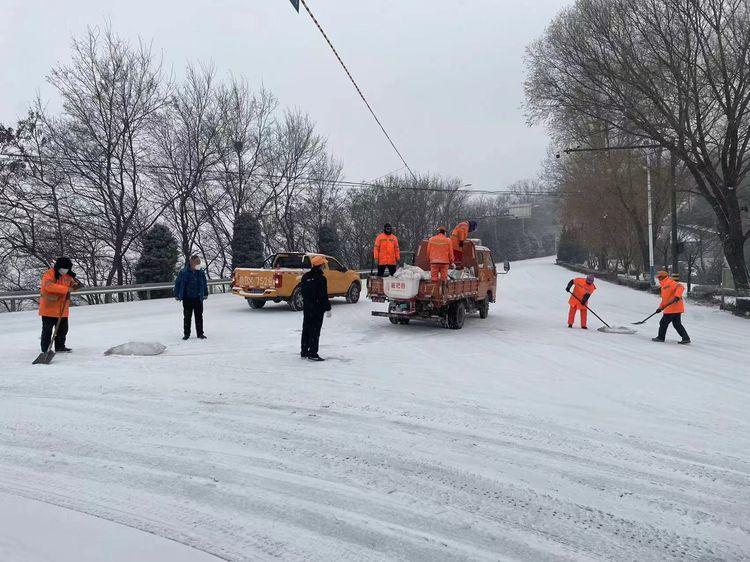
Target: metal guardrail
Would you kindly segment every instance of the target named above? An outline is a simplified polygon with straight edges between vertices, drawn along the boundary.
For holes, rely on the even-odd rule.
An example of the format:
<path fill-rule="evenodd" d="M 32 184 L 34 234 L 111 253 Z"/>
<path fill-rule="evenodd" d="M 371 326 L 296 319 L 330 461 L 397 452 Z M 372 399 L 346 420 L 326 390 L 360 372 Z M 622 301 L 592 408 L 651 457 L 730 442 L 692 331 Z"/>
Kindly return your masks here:
<path fill-rule="evenodd" d="M 138 284 L 115 286 L 93 287 L 85 287 L 72 294 L 76 297 L 82 297 L 94 295 L 121 294 L 131 294 L 141 292 L 146 292 L 146 299 L 151 299 L 151 291 L 160 290 L 171 290 L 174 286 L 174 282 L 168 283 L 156 283 Z M 0 292 L 0 301 L 10 301 L 10 311 L 17 311 L 17 304 L 24 300 L 38 300 L 40 296 L 39 291 L 17 291 L 13 292 Z M 213 287 L 231 285 L 231 279 L 222 279 L 218 280 L 207 280 L 210 294 Z"/>
<path fill-rule="evenodd" d="M 97 295 L 118 294 L 129 294 L 145 292 L 147 300 L 151 298 L 151 291 L 162 290 L 171 290 L 174 286 L 174 282 L 168 283 L 154 283 L 96 287 L 87 286 L 72 294 L 76 297 L 81 297 Z M 37 301 L 40 296 L 39 291 L 16 291 L 12 292 L 0 292 L 0 302 L 10 302 L 10 312 L 18 310 L 18 304 L 25 300 L 32 300 Z M 217 280 L 207 280 L 210 295 L 212 292 L 212 288 L 231 285 L 232 279 L 221 279 Z M 357 273 L 364 279 L 369 276 L 371 270 L 361 270 Z"/>

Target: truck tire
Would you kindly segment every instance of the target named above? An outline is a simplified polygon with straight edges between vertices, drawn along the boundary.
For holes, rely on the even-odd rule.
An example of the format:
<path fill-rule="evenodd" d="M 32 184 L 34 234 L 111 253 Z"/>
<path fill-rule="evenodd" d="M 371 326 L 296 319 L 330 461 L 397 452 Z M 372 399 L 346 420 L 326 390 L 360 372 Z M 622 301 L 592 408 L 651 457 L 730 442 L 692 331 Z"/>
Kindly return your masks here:
<path fill-rule="evenodd" d="M 297 312 L 302 310 L 304 306 L 304 303 L 301 288 L 299 284 L 293 291 L 288 302 L 289 306 L 291 310 Z"/>
<path fill-rule="evenodd" d="M 486 319 L 489 313 L 489 309 L 490 299 L 488 294 L 485 299 L 477 302 L 477 306 L 479 313 L 481 319 Z"/>
<path fill-rule="evenodd" d="M 409 318 L 397 318 L 389 317 L 389 320 L 391 324 L 396 325 L 408 325 L 410 320 Z"/>
<path fill-rule="evenodd" d="M 360 297 L 361 292 L 361 288 L 358 282 L 353 282 L 350 286 L 346 294 L 346 302 L 352 304 L 357 303 Z"/>
<path fill-rule="evenodd" d="M 466 307 L 463 301 L 460 301 L 450 305 L 447 316 L 447 326 L 449 329 L 458 330 L 463 327 L 466 315 Z"/>
<path fill-rule="evenodd" d="M 264 307 L 267 301 L 265 300 L 250 298 L 246 299 L 250 308 L 255 309 L 260 309 Z"/>

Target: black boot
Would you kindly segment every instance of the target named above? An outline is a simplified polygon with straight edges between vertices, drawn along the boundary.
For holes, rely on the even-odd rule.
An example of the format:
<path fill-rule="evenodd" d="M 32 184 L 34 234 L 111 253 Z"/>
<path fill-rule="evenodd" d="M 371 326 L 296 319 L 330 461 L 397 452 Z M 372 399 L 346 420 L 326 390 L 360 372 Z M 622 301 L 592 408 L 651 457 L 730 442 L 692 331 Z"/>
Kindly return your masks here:
<path fill-rule="evenodd" d="M 55 352 L 58 353 L 68 353 L 72 352 L 72 349 L 67 347 L 63 345 L 64 346 L 59 347 L 55 346 Z"/>
<path fill-rule="evenodd" d="M 665 339 L 657 337 L 653 338 L 652 337 L 652 341 L 657 342 L 664 342 L 665 340 Z"/>
<path fill-rule="evenodd" d="M 200 339 L 206 339 L 208 338 L 204 335 L 206 334 L 201 334 L 197 336 L 199 340 Z"/>
<path fill-rule="evenodd" d="M 678 342 L 678 344 L 682 344 L 684 345 L 692 343 L 690 342 L 692 341 L 688 338 L 685 338 Z"/>
<path fill-rule="evenodd" d="M 188 340 L 190 336 L 189 335 L 185 335 L 181 338 L 184 340 Z"/>
<path fill-rule="evenodd" d="M 311 361 L 320 362 L 324 361 L 324 359 L 318 355 L 316 354 L 312 355 L 308 355 L 307 358 L 307 359 Z"/>

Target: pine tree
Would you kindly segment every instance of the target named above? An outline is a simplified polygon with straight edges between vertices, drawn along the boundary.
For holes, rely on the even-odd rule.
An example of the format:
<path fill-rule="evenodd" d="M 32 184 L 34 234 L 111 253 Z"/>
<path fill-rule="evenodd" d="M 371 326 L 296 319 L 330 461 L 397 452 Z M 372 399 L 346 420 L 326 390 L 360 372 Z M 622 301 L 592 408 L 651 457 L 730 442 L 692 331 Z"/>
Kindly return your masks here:
<path fill-rule="evenodd" d="M 340 257 L 340 243 L 337 231 L 333 225 L 327 224 L 322 224 L 319 230 L 318 252 L 322 254 L 334 257 Z"/>
<path fill-rule="evenodd" d="M 177 242 L 169 229 L 164 225 L 156 224 L 144 234 L 142 242 L 143 250 L 135 268 L 135 278 L 137 283 L 164 283 L 174 281 L 178 253 Z M 166 298 L 172 296 L 172 290 L 157 290 L 150 292 L 151 298 Z M 142 300 L 147 298 L 147 292 L 141 291 L 138 296 Z"/>
<path fill-rule="evenodd" d="M 261 267 L 264 260 L 264 249 L 260 222 L 252 214 L 246 213 L 242 213 L 237 216 L 233 228 L 233 236 L 231 244 L 232 260 L 232 268 L 243 267 Z"/>

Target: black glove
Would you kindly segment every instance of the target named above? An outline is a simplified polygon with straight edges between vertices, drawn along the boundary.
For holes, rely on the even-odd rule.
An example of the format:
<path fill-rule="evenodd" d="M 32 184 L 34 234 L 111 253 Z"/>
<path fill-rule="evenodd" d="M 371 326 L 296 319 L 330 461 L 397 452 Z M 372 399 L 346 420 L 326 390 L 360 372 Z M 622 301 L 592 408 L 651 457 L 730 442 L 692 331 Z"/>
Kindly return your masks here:
<path fill-rule="evenodd" d="M 662 312 L 663 309 L 661 307 L 656 309 L 656 313 L 658 313 Z"/>
<path fill-rule="evenodd" d="M 674 297 L 670 304 L 673 304 L 679 302 L 680 298 L 681 297 Z"/>
<path fill-rule="evenodd" d="M 75 279 L 77 275 L 74 271 L 70 270 L 72 271 L 68 271 L 68 275 Z"/>
<path fill-rule="evenodd" d="M 585 306 L 589 299 L 590 295 L 588 292 L 581 300 L 581 301 Z"/>
<path fill-rule="evenodd" d="M 566 292 L 570 292 L 570 288 L 571 288 L 574 282 L 573 280 L 569 281 L 569 282 L 566 287 Z"/>

